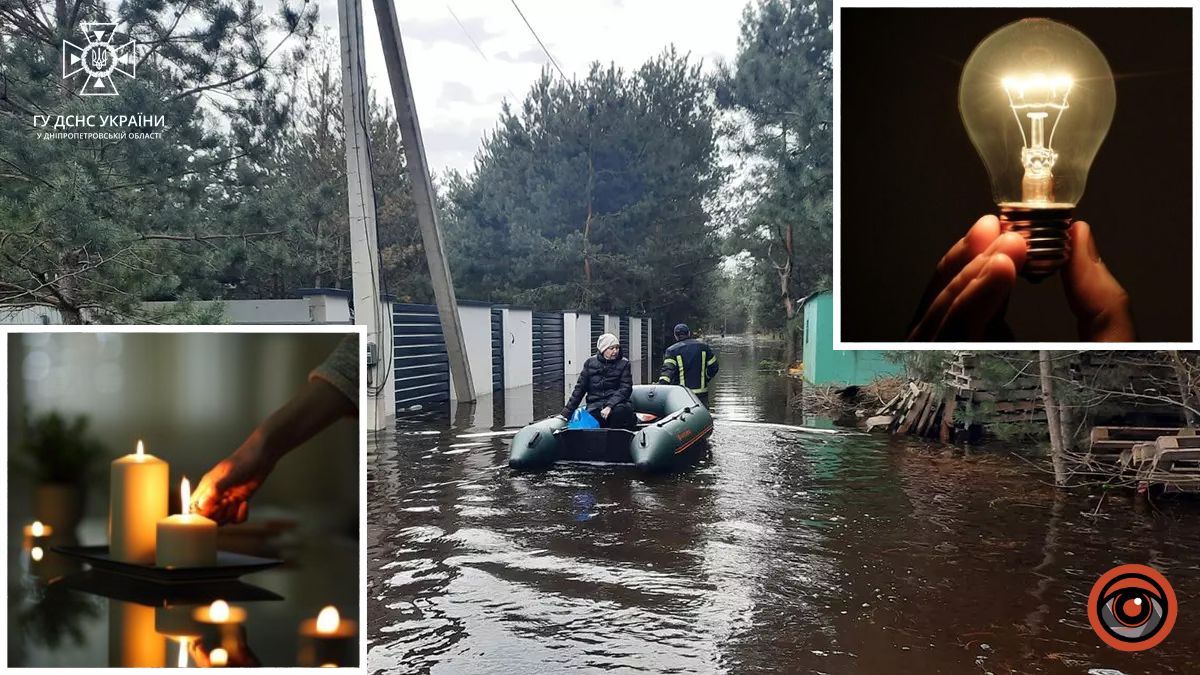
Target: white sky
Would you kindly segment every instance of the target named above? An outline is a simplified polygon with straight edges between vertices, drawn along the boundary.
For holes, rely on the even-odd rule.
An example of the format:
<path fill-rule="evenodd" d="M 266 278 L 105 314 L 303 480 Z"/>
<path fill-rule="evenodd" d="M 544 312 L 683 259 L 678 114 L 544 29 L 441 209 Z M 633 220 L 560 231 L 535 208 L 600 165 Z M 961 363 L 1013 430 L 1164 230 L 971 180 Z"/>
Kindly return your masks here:
<path fill-rule="evenodd" d="M 436 176 L 451 168 L 468 172 L 484 134 L 496 126 L 502 99 L 515 97 L 518 104 L 549 62 L 509 0 L 395 0 L 427 155 Z M 585 76 L 591 61 L 613 62 L 631 72 L 673 42 L 680 53 L 691 53 L 692 59 L 703 59 L 705 71 L 711 72 L 718 58 L 731 61 L 735 58 L 741 14 L 748 0 L 517 0 L 518 5 L 567 76 Z M 364 0 L 364 35 L 368 50 L 366 57 L 369 82 L 381 98 L 391 99 L 383 56 L 371 2 Z M 335 38 L 338 33 L 337 0 L 320 0 L 320 23 Z M 480 55 L 453 16 L 455 14 L 486 57 Z"/>

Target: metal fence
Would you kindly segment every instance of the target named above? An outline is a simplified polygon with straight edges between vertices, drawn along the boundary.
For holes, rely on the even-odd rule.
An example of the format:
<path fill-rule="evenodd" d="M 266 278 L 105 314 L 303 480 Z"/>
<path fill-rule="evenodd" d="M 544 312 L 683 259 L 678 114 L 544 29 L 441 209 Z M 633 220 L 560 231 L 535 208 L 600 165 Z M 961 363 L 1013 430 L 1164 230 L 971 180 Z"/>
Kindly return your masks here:
<path fill-rule="evenodd" d="M 533 380 L 534 384 L 546 384 L 562 380 L 564 376 L 564 320 L 562 312 L 532 312 L 532 342 Z"/>
<path fill-rule="evenodd" d="M 395 303 L 392 305 L 395 400 L 397 411 L 415 404 L 423 404 L 450 401 L 450 377 L 447 353 L 436 306 Z"/>

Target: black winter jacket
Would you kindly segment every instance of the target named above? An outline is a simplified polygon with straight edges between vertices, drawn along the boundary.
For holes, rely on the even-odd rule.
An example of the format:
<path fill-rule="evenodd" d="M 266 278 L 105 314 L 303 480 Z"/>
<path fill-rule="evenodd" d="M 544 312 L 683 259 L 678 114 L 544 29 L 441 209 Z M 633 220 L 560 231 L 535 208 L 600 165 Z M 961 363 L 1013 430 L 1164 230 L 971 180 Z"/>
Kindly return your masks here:
<path fill-rule="evenodd" d="M 632 391 L 632 378 L 630 361 L 621 356 L 611 361 L 603 359 L 600 355 L 594 355 L 585 362 L 574 389 L 561 414 L 569 419 L 586 393 L 587 409 L 593 411 L 607 407 L 629 402 Z"/>

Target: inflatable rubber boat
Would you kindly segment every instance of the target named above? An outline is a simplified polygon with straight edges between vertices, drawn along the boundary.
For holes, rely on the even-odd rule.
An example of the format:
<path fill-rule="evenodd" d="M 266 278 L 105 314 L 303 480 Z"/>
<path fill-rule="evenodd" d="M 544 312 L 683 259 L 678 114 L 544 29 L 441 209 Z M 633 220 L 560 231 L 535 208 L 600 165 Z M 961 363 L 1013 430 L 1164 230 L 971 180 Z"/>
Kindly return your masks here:
<path fill-rule="evenodd" d="M 634 465 L 643 471 L 665 471 L 693 461 L 708 447 L 704 440 L 713 432 L 712 415 L 690 390 L 679 385 L 634 385 L 630 401 L 640 420 L 637 432 L 620 429 L 567 429 L 567 422 L 556 416 L 535 422 L 523 428 L 514 436 L 510 448 L 509 466 L 515 469 L 530 470 L 547 468 L 556 462 L 601 462 Z"/>

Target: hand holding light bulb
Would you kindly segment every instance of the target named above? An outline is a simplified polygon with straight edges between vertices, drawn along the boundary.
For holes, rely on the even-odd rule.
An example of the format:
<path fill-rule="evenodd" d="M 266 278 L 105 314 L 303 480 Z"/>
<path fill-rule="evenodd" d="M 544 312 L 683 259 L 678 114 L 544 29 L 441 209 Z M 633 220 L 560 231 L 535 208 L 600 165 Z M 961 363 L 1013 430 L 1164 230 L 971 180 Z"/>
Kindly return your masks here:
<path fill-rule="evenodd" d="M 1071 253 L 1068 231 L 1074 209 L 1082 197 L 1091 166 L 1113 118 L 1116 98 L 1112 72 L 1099 48 L 1081 32 L 1065 24 L 1042 18 L 1029 18 L 1003 26 L 979 43 L 964 65 L 959 90 L 959 109 L 967 132 L 987 170 L 1003 231 L 1018 233 L 1027 240 L 1026 262 L 1021 275 L 1035 282 L 1048 277 L 1066 263 Z"/>
<path fill-rule="evenodd" d="M 998 217 L 989 215 L 979 219 L 962 238 L 942 257 L 919 305 L 907 339 L 915 341 L 1012 340 L 1012 335 L 1004 321 L 1004 315 L 1013 286 L 1027 259 L 1027 245 L 1020 233 L 1004 232 Z M 1128 295 L 1100 258 L 1089 224 L 1075 220 L 1067 231 L 1074 253 L 1062 269 L 1063 285 L 1068 304 L 1076 318 L 1080 341 L 1131 341 L 1136 340 Z"/>

